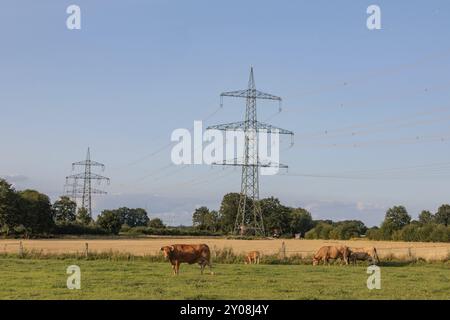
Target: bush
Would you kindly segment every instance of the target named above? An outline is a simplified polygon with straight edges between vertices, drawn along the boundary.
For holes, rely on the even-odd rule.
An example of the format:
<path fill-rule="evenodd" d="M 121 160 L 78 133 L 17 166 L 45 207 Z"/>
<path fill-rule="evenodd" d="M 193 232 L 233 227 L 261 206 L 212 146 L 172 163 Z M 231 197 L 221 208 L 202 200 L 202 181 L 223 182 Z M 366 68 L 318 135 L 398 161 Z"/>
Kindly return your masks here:
<path fill-rule="evenodd" d="M 219 232 L 213 232 L 206 230 L 200 230 L 196 228 L 192 227 L 166 227 L 162 228 L 142 227 L 135 227 L 133 228 L 122 228 L 121 233 L 125 235 L 153 235 L 176 236 L 220 236 L 223 234 Z"/>
<path fill-rule="evenodd" d="M 76 222 L 72 223 L 57 223 L 53 229 L 53 234 L 58 235 L 104 235 L 109 234 L 105 230 L 95 225 L 86 225 L 79 223 Z"/>
<path fill-rule="evenodd" d="M 440 225 L 431 223 L 429 224 L 410 224 L 405 226 L 401 229 L 393 232 L 391 239 L 397 241 L 422 242 L 450 242 L 450 228 L 443 225 Z M 379 231 L 381 230 L 370 229 L 367 233 L 368 238 L 371 240 L 385 240 L 382 235 Z"/>
<path fill-rule="evenodd" d="M 319 222 L 314 228 L 310 230 L 305 234 L 305 238 L 308 239 L 323 239 L 327 240 L 330 239 L 330 233 L 331 235 L 332 236 L 336 236 L 335 235 L 334 231 L 332 234 L 333 228 L 333 226 L 327 223 Z"/>
<path fill-rule="evenodd" d="M 381 240 L 381 233 L 379 228 L 377 227 L 372 227 L 366 231 L 366 237 L 370 240 L 374 240 L 378 241 Z"/>
<path fill-rule="evenodd" d="M 450 227 L 447 227 L 443 225 L 436 225 L 434 229 L 430 235 L 429 240 L 429 241 L 434 242 L 449 242 L 450 240 Z"/>

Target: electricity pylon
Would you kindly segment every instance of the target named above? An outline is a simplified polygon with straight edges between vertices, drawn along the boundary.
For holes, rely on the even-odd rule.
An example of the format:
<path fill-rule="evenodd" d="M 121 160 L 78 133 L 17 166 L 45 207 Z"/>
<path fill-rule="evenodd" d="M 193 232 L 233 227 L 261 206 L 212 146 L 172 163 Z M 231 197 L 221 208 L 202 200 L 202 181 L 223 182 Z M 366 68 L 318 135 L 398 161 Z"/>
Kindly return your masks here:
<path fill-rule="evenodd" d="M 72 170 L 75 170 L 75 166 L 80 166 L 84 167 L 84 172 L 76 174 L 66 177 L 66 185 L 72 186 L 72 190 L 69 191 L 69 193 L 72 197 L 76 199 L 78 195 L 81 195 L 82 202 L 81 203 L 82 207 L 86 209 L 90 217 L 92 217 L 92 194 L 106 194 L 106 192 L 98 189 L 92 188 L 92 181 L 95 180 L 100 184 L 102 181 L 106 181 L 109 185 L 110 179 L 92 172 L 92 167 L 100 167 L 104 171 L 105 166 L 101 163 L 90 160 L 90 149 L 88 148 L 86 160 L 73 163 L 72 166 Z M 78 180 L 82 180 L 82 187 L 78 185 Z M 72 184 L 69 183 L 69 180 L 72 180 Z"/>
<path fill-rule="evenodd" d="M 78 185 L 76 182 L 68 183 L 66 180 L 66 184 L 64 186 L 64 194 L 70 198 L 70 199 L 76 203 L 77 201 L 78 195 L 77 193 Z"/>
<path fill-rule="evenodd" d="M 257 121 L 257 110 L 256 103 L 257 99 L 273 100 L 281 103 L 282 98 L 256 90 L 253 71 L 253 66 L 250 71 L 250 75 L 247 89 L 222 93 L 220 98 L 227 97 L 246 98 L 246 109 L 244 121 L 210 126 L 206 129 L 213 129 L 227 131 L 243 131 L 245 142 L 244 147 L 243 162 L 239 164 L 236 160 L 231 163 L 227 161 L 215 164 L 226 165 L 242 166 L 241 189 L 238 211 L 236 218 L 234 232 L 243 235 L 250 230 L 256 235 L 265 235 L 264 223 L 259 200 L 259 167 L 270 167 L 287 168 L 286 165 L 275 163 L 261 163 L 259 158 L 258 147 L 258 133 L 263 131 L 267 133 L 285 134 L 293 136 L 293 132 Z M 251 204 L 251 208 L 247 207 Z M 251 203 L 248 203 L 250 199 Z"/>

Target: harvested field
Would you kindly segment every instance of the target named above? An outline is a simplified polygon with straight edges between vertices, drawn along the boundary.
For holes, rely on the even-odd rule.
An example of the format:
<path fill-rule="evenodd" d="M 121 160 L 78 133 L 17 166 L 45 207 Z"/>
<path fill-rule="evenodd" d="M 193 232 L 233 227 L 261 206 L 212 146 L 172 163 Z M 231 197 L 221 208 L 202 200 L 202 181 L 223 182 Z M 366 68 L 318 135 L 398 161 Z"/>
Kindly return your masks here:
<path fill-rule="evenodd" d="M 450 252 L 450 243 L 428 243 L 354 240 L 348 241 L 322 240 L 298 240 L 294 239 L 284 240 L 280 239 L 268 240 L 235 240 L 219 238 L 180 238 L 173 237 L 167 238 L 121 239 L 58 239 L 36 240 L 22 240 L 23 250 L 32 251 L 39 251 L 46 254 L 56 254 L 83 253 L 87 242 L 89 246 L 89 251 L 98 253 L 111 251 L 130 254 L 138 256 L 159 254 L 160 246 L 177 243 L 206 243 L 213 249 L 232 248 L 234 253 L 238 254 L 253 250 L 258 250 L 267 255 L 279 253 L 284 241 L 286 256 L 297 255 L 308 256 L 324 245 L 344 244 L 350 247 L 362 247 L 373 246 L 377 248 L 380 258 L 396 258 L 400 259 L 415 258 L 420 258 L 431 261 L 448 259 Z M 4 239 L 0 241 L 0 253 L 18 253 L 20 245 L 20 240 Z"/>

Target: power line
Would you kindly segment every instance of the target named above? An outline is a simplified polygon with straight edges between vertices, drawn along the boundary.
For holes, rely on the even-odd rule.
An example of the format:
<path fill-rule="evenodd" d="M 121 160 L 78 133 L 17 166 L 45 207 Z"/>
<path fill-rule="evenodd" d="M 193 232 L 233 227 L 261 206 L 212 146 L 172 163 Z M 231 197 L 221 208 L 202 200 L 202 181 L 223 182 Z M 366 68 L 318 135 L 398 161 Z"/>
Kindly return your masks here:
<path fill-rule="evenodd" d="M 157 155 L 170 147 L 174 144 L 174 141 L 169 141 L 171 142 L 166 143 L 150 153 L 147 154 L 125 165 L 114 168 L 115 169 L 122 169 L 128 167 L 133 166 Z M 222 105 L 221 105 L 212 112 L 201 119 L 202 123 L 207 121 L 213 117 L 219 112 L 222 110 Z M 162 137 L 164 135 L 160 135 L 159 137 L 154 140 L 156 140 Z M 193 130 L 193 126 L 191 126 L 189 130 Z"/>
<path fill-rule="evenodd" d="M 314 139 L 337 137 L 349 135 L 354 136 L 358 135 L 384 131 L 389 128 L 394 129 L 402 128 L 433 123 L 445 121 L 449 120 L 449 117 L 444 118 L 440 116 L 436 118 L 420 120 L 417 120 L 413 122 L 402 123 L 408 120 L 408 118 L 414 119 L 414 118 L 432 115 L 439 113 L 450 113 L 450 107 L 445 107 L 443 108 L 436 108 L 431 110 L 423 111 L 407 116 L 403 115 L 374 122 L 361 123 L 339 128 L 325 130 L 308 133 L 300 134 L 301 139 L 310 138 L 316 138 Z M 394 127 L 392 124 L 400 123 Z M 354 129 L 364 129 L 358 131 Z M 374 127 L 376 129 L 369 129 Z"/>
<path fill-rule="evenodd" d="M 372 71 L 367 72 L 358 77 L 354 77 L 353 79 L 345 80 L 340 81 L 332 84 L 324 85 L 316 89 L 314 89 L 301 93 L 302 96 L 311 95 L 332 91 L 337 89 L 346 87 L 379 77 L 399 73 L 405 70 L 411 69 L 431 61 L 435 61 L 439 59 L 446 58 L 450 55 L 450 49 L 448 49 L 443 51 L 437 52 L 423 56 L 410 63 L 406 63 L 402 64 L 392 67 L 383 68 Z"/>
<path fill-rule="evenodd" d="M 360 109 L 372 106 L 375 103 L 377 103 L 377 107 L 380 107 L 380 103 L 386 101 L 391 102 L 395 100 L 400 100 L 406 97 L 411 98 L 416 97 L 420 95 L 428 95 L 434 93 L 443 92 L 441 91 L 447 92 L 448 88 L 450 87 L 450 83 L 446 83 L 433 86 L 423 86 L 409 90 L 409 89 L 400 93 L 396 90 L 394 94 L 389 94 L 385 95 L 377 94 L 376 97 L 372 97 L 362 100 L 338 102 L 337 103 L 324 106 L 296 107 L 295 108 L 291 107 L 283 108 L 283 112 L 288 114 L 293 113 L 312 111 L 326 109 L 338 109 L 342 110 L 353 109 Z"/>
<path fill-rule="evenodd" d="M 342 179 L 357 180 L 401 180 L 406 179 L 429 178 L 433 178 L 437 177 L 446 178 L 450 177 L 450 162 L 444 162 L 440 163 L 425 164 L 410 166 L 398 167 L 382 169 L 369 169 L 348 171 L 344 171 L 337 173 L 301 173 L 291 172 L 284 174 L 280 174 L 283 176 L 287 176 L 313 178 Z"/>
<path fill-rule="evenodd" d="M 342 143 L 316 144 L 302 144 L 301 147 L 322 148 L 357 148 L 373 146 L 404 145 L 411 144 L 426 143 L 430 143 L 435 142 L 444 143 L 450 140 L 450 133 L 446 133 L 442 135 L 435 135 L 423 136 L 419 135 L 412 137 L 394 140 L 379 140 L 363 142 Z"/>

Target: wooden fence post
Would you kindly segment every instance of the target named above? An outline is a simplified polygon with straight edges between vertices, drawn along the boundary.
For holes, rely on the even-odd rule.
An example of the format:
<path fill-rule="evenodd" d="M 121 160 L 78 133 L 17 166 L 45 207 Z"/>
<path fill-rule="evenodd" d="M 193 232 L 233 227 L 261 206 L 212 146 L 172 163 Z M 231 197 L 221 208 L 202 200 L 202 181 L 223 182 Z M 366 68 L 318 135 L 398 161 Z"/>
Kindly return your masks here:
<path fill-rule="evenodd" d="M 19 252 L 19 257 L 23 257 L 24 251 L 23 244 L 21 240 L 19 243 L 19 250 L 18 254 Z"/>
<path fill-rule="evenodd" d="M 286 257 L 286 246 L 284 241 L 283 240 L 280 250 L 279 254 L 280 258 L 281 259 L 285 259 Z"/>
<path fill-rule="evenodd" d="M 89 252 L 89 246 L 87 242 L 85 244 L 85 257 L 88 258 Z"/>

